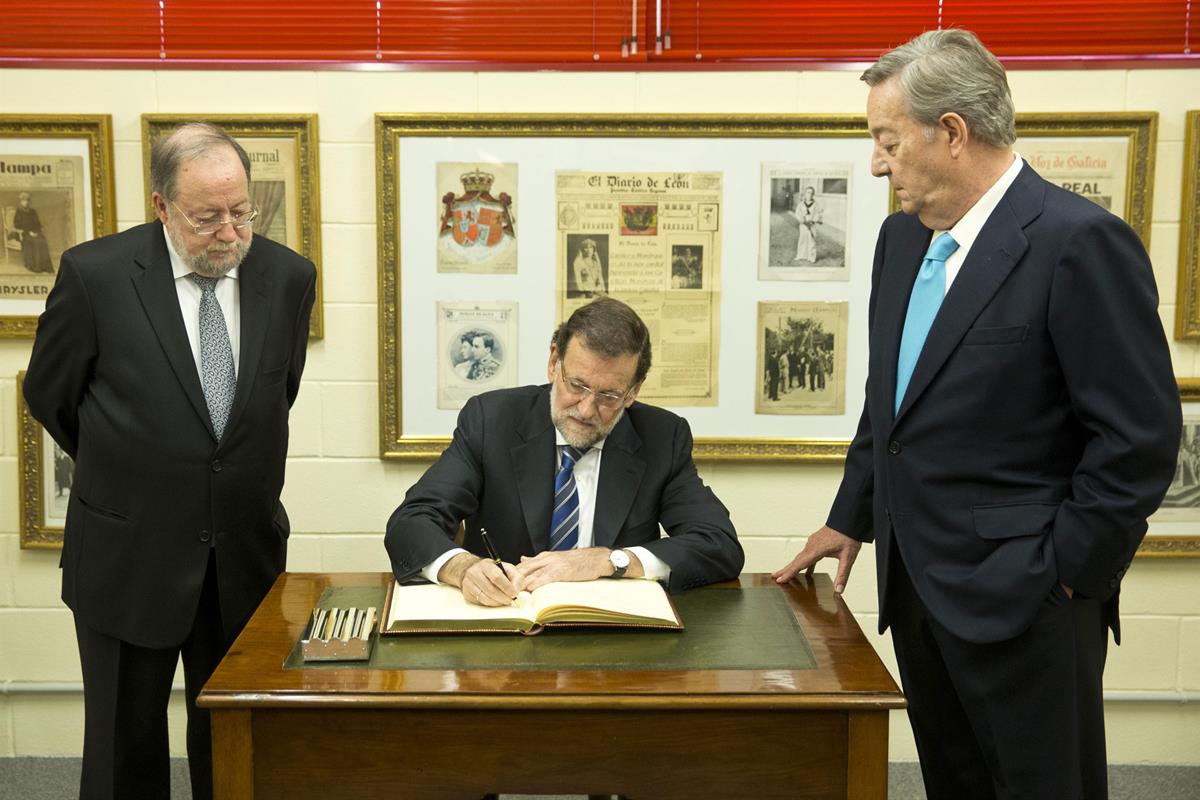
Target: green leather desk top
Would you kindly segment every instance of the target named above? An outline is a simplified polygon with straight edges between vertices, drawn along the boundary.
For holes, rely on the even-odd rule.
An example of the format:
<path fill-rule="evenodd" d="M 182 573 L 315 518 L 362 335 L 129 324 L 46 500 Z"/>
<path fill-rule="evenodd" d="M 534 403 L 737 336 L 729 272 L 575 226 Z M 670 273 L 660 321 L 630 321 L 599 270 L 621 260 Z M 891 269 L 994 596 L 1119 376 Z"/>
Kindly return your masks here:
<path fill-rule="evenodd" d="M 555 628 L 530 636 L 511 634 L 412 634 L 379 638 L 376 634 L 370 661 L 303 663 L 298 641 L 284 663 L 284 669 L 481 670 L 497 669 L 543 671 L 606 669 L 647 671 L 769 669 L 800 670 L 814 668 L 815 659 L 782 591 L 777 586 L 697 589 L 671 596 L 685 625 L 684 631 L 671 631 L 588 628 Z M 321 607 L 383 606 L 383 590 L 371 587 L 333 587 L 324 591 L 317 605 Z"/>

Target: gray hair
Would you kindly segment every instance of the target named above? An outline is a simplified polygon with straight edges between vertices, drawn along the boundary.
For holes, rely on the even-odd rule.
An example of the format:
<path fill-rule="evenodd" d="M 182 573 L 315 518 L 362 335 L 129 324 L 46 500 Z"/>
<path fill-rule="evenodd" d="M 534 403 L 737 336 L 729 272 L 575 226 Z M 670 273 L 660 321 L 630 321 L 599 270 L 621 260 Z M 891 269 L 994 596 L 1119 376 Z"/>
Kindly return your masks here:
<path fill-rule="evenodd" d="M 156 139 L 152 145 L 150 171 L 151 191 L 156 192 L 170 202 L 176 198 L 175 182 L 179 166 L 223 147 L 231 147 L 241 162 L 246 174 L 247 182 L 251 179 L 251 163 L 248 155 L 242 146 L 218 126 L 208 123 L 197 122 L 183 124 L 167 135 Z"/>
<path fill-rule="evenodd" d="M 1010 145 L 1016 140 L 1014 107 L 1004 68 L 971 31 L 957 29 L 946 29 L 926 32 L 881 56 L 878 61 L 862 74 L 861 79 L 873 88 L 895 76 L 903 96 L 908 114 L 930 131 L 945 113 L 957 113 L 966 121 L 970 134 L 995 148 Z"/>
<path fill-rule="evenodd" d="M 608 297 L 601 297 L 575 310 L 567 321 L 556 329 L 552 340 L 560 360 L 565 358 L 569 343 L 577 336 L 582 344 L 606 359 L 610 359 L 636 354 L 638 358 L 634 382 L 639 383 L 646 377 L 651 365 L 651 348 L 649 332 L 645 324 L 631 307 L 621 301 Z"/>

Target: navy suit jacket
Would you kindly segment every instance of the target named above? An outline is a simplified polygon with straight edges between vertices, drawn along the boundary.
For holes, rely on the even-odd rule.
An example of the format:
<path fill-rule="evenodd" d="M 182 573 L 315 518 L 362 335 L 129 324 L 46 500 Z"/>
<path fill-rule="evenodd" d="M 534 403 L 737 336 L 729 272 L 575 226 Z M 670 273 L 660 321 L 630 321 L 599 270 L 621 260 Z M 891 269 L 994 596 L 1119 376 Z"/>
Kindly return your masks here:
<path fill-rule="evenodd" d="M 76 463 L 67 515 L 62 558 L 64 602 L 91 628 L 140 646 L 163 648 L 179 645 L 191 629 L 214 539 L 221 615 L 227 633 L 239 630 L 284 567 L 289 524 L 280 500 L 288 438 L 288 411 L 297 393 L 304 364 L 316 273 L 310 261 L 259 235 L 239 270 L 240 352 L 235 400 L 221 440 L 216 440 L 183 320 L 161 223 L 154 222 L 74 247 L 63 254 L 59 274 L 41 318 L 23 391 L 31 412 Z"/>
<path fill-rule="evenodd" d="M 454 546 L 452 540 L 460 521 L 465 520 L 464 548 L 480 556 L 487 555 L 478 531 L 485 526 L 501 557 L 510 564 L 548 549 L 554 484 L 556 435 L 550 416 L 549 385 L 494 391 L 470 398 L 460 413 L 450 446 L 409 491 L 388 522 L 385 542 L 397 580 L 407 580 Z M 671 567 L 668 589 L 677 591 L 737 577 L 745 559 L 727 510 L 698 476 L 692 457 L 692 438 L 686 421 L 669 411 L 634 402 L 605 441 L 600 465 L 593 530 L 594 545 L 613 548 L 641 545 Z M 660 538 L 660 522 L 669 538 Z"/>
<path fill-rule="evenodd" d="M 898 413 L 894 409 L 898 349 L 911 288 L 933 233 L 912 216 L 893 214 L 883 224 L 876 248 L 870 304 L 870 357 L 865 406 L 827 524 L 851 537 L 876 542 L 882 630 L 887 627 L 889 562 L 898 548 L 922 602 L 942 625 L 963 639 L 984 643 L 1014 637 L 1029 625 L 1043 599 L 1058 581 L 1087 596 L 1110 599 L 1108 621 L 1117 631 L 1115 596 L 1121 579 L 1173 475 L 1181 430 L 1181 406 L 1162 325 L 1151 267 L 1141 242 L 1125 222 L 1087 200 L 1047 183 L 1026 164 L 980 232 L 934 321 Z"/>

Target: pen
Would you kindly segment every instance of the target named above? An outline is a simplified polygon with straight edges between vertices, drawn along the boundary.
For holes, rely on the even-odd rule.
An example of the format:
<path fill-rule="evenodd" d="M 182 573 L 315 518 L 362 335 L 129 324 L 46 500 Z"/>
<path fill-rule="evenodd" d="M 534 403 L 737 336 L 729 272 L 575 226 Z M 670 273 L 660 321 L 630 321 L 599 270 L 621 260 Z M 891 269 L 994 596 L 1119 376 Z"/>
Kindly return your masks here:
<path fill-rule="evenodd" d="M 480 534 L 491 559 L 501 570 L 507 576 L 508 574 L 504 567 L 503 563 L 491 541 L 485 528 L 481 526 L 480 530 Z M 512 603 L 515 607 L 516 603 L 516 598 L 512 598 Z"/>
<path fill-rule="evenodd" d="M 481 527 L 480 530 L 480 535 L 492 561 L 499 566 L 502 566 L 502 561 L 494 547 L 488 534 L 485 528 Z"/>

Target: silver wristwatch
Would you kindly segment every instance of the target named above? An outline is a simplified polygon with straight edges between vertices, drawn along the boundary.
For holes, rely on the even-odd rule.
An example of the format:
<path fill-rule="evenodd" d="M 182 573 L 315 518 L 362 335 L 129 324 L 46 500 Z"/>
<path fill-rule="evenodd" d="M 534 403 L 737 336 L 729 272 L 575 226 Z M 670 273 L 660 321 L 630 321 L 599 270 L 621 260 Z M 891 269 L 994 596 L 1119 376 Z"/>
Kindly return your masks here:
<path fill-rule="evenodd" d="M 610 578 L 622 578 L 625 574 L 630 564 L 630 557 L 623 549 L 615 549 L 610 551 L 609 556 L 609 560 L 613 568 Z"/>

